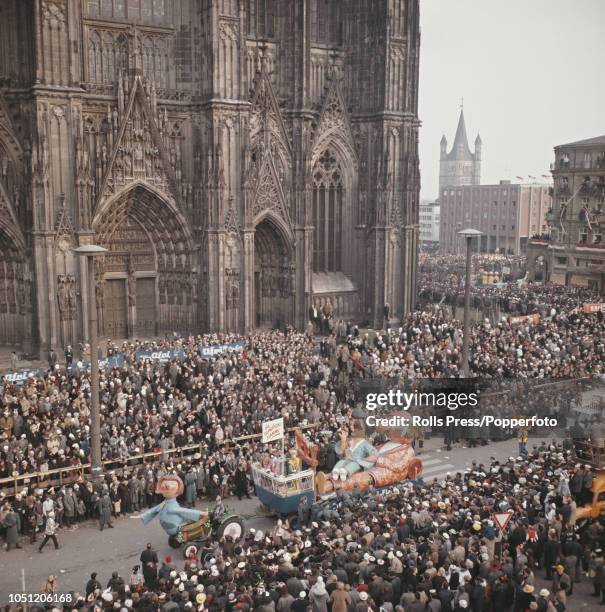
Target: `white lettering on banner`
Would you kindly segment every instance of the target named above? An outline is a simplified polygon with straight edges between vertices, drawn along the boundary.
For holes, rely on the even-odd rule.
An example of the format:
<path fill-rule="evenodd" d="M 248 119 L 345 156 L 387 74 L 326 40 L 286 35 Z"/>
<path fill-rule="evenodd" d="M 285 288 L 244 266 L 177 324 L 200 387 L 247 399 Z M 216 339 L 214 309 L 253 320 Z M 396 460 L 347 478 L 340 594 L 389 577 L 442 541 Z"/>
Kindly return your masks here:
<path fill-rule="evenodd" d="M 263 422 L 262 427 L 262 442 L 266 443 L 282 439 L 284 436 L 284 421 L 283 417 L 274 420 Z"/>
<path fill-rule="evenodd" d="M 30 372 L 13 373 L 7 374 L 2 377 L 9 382 L 14 383 L 22 382 L 26 380 L 35 376 L 35 372 L 29 371 Z"/>

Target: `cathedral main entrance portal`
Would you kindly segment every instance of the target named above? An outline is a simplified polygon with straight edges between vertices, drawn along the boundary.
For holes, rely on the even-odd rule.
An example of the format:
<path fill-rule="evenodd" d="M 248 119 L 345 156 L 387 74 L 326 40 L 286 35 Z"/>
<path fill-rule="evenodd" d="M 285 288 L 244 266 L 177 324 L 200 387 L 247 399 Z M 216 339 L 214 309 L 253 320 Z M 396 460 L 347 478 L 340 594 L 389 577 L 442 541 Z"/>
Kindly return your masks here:
<path fill-rule="evenodd" d="M 96 273 L 98 316 L 101 333 L 110 338 L 153 337 L 165 331 L 190 332 L 193 323 L 194 283 L 191 261 L 190 239 L 176 210 L 159 196 L 142 185 L 128 190 L 108 205 L 97 219 L 95 226 L 96 240 L 109 251 Z"/>
<path fill-rule="evenodd" d="M 294 269 L 292 265 L 291 251 L 282 234 L 272 221 L 265 219 L 256 227 L 255 236 L 255 323 L 257 327 L 272 327 L 281 326 L 285 323 L 291 323 L 293 319 L 293 281 Z"/>

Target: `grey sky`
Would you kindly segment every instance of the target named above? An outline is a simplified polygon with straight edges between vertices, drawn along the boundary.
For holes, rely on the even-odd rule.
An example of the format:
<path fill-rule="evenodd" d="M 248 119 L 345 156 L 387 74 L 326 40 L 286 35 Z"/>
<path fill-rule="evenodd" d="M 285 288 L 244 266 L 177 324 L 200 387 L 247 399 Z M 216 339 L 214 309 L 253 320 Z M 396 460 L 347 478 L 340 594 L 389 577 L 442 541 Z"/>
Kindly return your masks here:
<path fill-rule="evenodd" d="M 444 132 L 448 140 L 448 151 L 455 133 L 462 96 L 469 141 L 471 148 L 478 130 L 483 140 L 482 184 L 493 183 L 502 178 L 547 174 L 553 157 L 553 145 L 605 134 L 605 0 L 421 0 L 421 36 L 419 116 L 421 120 L 420 153 L 422 180 L 421 198 L 437 197 L 439 169 L 439 142 Z"/>

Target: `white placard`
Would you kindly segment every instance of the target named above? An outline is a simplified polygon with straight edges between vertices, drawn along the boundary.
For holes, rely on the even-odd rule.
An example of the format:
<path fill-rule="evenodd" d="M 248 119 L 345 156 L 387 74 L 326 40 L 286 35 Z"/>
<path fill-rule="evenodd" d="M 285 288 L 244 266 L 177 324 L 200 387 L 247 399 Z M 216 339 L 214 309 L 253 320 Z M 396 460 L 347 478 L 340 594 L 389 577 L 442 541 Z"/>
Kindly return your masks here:
<path fill-rule="evenodd" d="M 273 420 L 264 422 L 262 425 L 262 442 L 267 443 L 282 439 L 284 436 L 284 421 L 283 417 Z"/>

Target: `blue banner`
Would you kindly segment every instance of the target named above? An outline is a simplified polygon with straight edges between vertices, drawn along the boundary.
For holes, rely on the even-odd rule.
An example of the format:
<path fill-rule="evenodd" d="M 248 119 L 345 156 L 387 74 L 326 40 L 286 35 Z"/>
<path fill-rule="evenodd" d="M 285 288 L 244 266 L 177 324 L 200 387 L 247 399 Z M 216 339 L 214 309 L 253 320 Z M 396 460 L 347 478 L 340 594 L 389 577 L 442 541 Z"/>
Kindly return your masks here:
<path fill-rule="evenodd" d="M 0 380 L 7 383 L 20 385 L 30 378 L 43 377 L 46 372 L 46 368 L 30 368 L 28 369 L 23 369 L 18 371 L 0 375 Z"/>
<path fill-rule="evenodd" d="M 164 363 L 176 358 L 183 362 L 185 354 L 183 349 L 173 349 L 175 350 L 165 349 L 166 350 L 144 351 L 139 351 L 135 353 L 135 359 L 138 361 L 150 360 L 151 361 L 159 361 L 160 363 Z"/>
<path fill-rule="evenodd" d="M 242 352 L 245 348 L 245 341 L 240 341 L 238 342 L 215 345 L 199 345 L 198 350 L 201 357 L 210 358 L 226 351 L 233 351 Z"/>
<path fill-rule="evenodd" d="M 99 369 L 104 369 L 107 367 L 123 367 L 124 363 L 124 355 L 120 353 L 104 359 L 99 359 Z M 81 360 L 83 361 L 73 362 L 71 366 L 71 371 L 72 375 L 77 375 L 79 371 L 90 369 L 91 362 L 88 360 Z"/>

